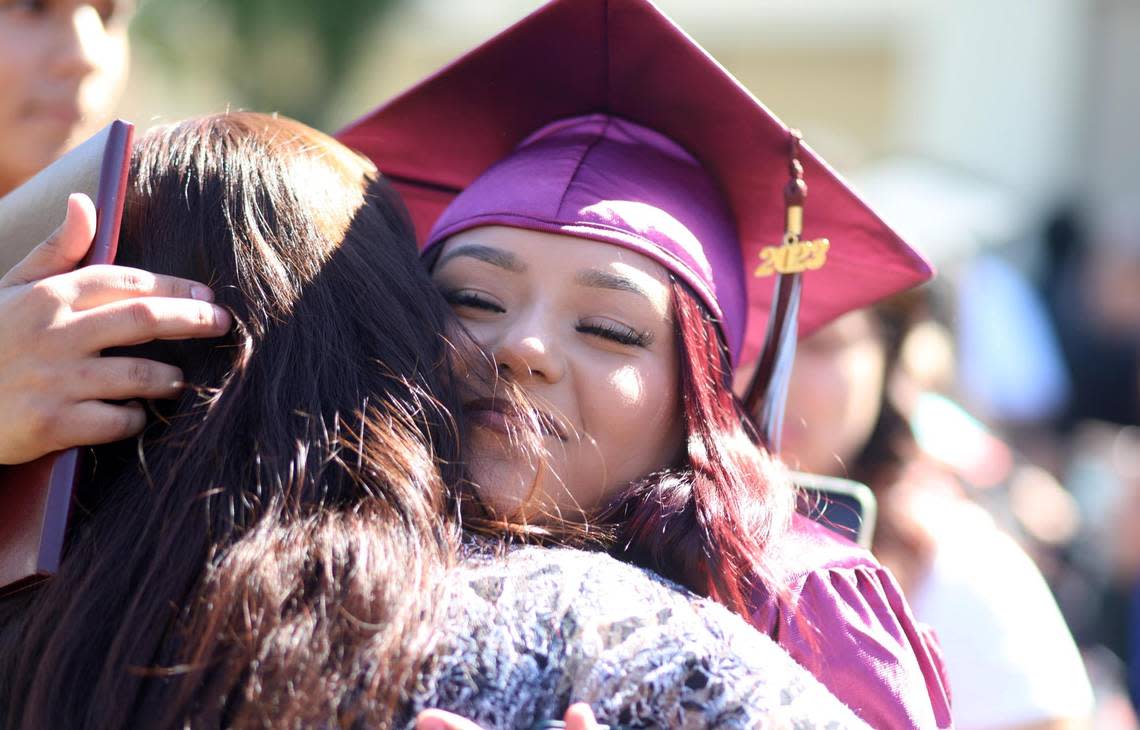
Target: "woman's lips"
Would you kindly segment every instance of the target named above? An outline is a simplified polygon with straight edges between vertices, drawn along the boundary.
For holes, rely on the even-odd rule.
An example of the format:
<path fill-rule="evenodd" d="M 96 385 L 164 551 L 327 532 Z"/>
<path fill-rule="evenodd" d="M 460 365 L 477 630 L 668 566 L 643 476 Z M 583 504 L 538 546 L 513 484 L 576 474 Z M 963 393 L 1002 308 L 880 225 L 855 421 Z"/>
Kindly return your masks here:
<path fill-rule="evenodd" d="M 522 419 L 522 415 L 517 407 L 503 400 L 495 398 L 479 398 L 464 404 L 464 411 L 472 423 L 507 435 L 518 429 L 518 422 Z M 534 410 L 540 428 L 544 434 L 553 436 L 563 441 L 567 440 L 564 429 L 554 418 L 543 412 Z"/>
<path fill-rule="evenodd" d="M 500 411 L 488 408 L 476 408 L 469 405 L 464 408 L 469 420 L 473 424 L 509 436 L 511 432 L 511 422 L 515 420 L 512 416 Z"/>

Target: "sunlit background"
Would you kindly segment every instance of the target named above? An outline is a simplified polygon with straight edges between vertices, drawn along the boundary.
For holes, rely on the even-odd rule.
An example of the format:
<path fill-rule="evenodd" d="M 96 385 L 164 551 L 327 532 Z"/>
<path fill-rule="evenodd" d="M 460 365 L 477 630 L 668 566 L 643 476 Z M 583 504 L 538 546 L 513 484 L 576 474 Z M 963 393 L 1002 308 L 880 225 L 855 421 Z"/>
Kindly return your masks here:
<path fill-rule="evenodd" d="M 918 155 L 1000 184 L 1036 210 L 1091 186 L 1100 195 L 1137 183 L 1140 150 L 1131 138 L 1140 114 L 1140 81 L 1134 71 L 1140 58 L 1140 7 L 1127 0 L 818 0 L 811 2 L 738 0 L 663 0 L 658 4 L 704 45 L 780 117 L 803 129 L 814 146 L 844 169 L 893 155 Z M 137 65 L 126 111 L 142 121 L 236 107 L 278 110 L 324 128 L 335 128 L 542 4 L 534 0 L 339 0 L 319 3 L 300 0 L 144 0 L 134 26 Z"/>
<path fill-rule="evenodd" d="M 659 4 L 788 124 L 801 128 L 807 140 L 943 271 L 936 295 L 953 377 L 941 386 L 1038 470 L 975 486 L 981 501 L 1002 506 L 997 512 L 1043 569 L 1088 660 L 1101 700 L 1099 727 L 1134 727 L 1122 690 L 1128 650 L 1128 600 L 1140 571 L 1140 541 L 1129 537 L 1140 510 L 1140 219 L 1140 2 L 1125 0 L 659 0 Z M 133 27 L 135 65 L 123 115 L 142 125 L 231 108 L 280 111 L 331 132 L 541 5 L 533 0 L 143 0 Z M 961 438 L 928 423 L 927 440 Z"/>

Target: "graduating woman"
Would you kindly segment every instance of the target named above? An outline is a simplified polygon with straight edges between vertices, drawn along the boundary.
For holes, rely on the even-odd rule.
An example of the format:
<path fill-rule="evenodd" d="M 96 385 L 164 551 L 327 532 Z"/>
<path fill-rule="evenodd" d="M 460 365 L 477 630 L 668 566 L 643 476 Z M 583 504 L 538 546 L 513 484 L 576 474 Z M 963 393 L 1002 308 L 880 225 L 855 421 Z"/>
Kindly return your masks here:
<path fill-rule="evenodd" d="M 645 565 L 733 608 L 775 638 L 872 726 L 885 728 L 950 727 L 949 701 L 935 642 L 914 620 L 893 578 L 869 555 L 793 513 L 795 494 L 787 474 L 775 466 L 764 447 L 777 434 L 798 317 L 809 331 L 841 313 L 927 279 L 931 270 L 785 127 L 647 0 L 556 0 L 344 130 L 339 138 L 375 159 L 410 206 L 433 277 L 500 374 L 523 387 L 539 405 L 547 452 L 540 462 L 522 460 L 506 438 L 512 414 L 489 393 L 465 404 L 475 429 L 472 456 L 492 478 L 479 484 L 483 515 L 557 537 L 569 522 L 601 527 L 615 555 Z M 757 432 L 732 388 L 734 366 L 760 359 L 761 376 L 750 395 L 764 407 Z M 764 313 L 774 312 L 765 337 Z"/>

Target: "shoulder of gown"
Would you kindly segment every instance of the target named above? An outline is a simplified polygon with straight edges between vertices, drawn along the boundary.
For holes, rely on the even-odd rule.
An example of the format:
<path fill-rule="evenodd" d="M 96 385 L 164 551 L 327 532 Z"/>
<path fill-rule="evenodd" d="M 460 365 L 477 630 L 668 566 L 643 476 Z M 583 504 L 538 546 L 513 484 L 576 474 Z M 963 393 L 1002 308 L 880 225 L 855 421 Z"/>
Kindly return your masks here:
<path fill-rule="evenodd" d="M 950 697 L 941 650 L 933 631 L 917 622 L 892 575 L 870 553 L 815 522 L 797 515 L 791 528 L 766 555 L 776 580 L 788 590 L 783 606 L 762 589 L 753 593 L 752 624 L 772 637 L 862 719 L 876 728 L 951 728 Z"/>

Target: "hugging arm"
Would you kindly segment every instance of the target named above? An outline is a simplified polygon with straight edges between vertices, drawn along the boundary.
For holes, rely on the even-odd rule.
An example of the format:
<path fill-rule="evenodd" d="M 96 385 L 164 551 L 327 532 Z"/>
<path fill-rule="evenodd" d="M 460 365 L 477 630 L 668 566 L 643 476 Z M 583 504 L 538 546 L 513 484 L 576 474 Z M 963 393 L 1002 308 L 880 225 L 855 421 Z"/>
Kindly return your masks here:
<path fill-rule="evenodd" d="M 0 465 L 26 463 L 54 450 L 115 441 L 135 434 L 145 426 L 144 408 L 132 399 L 171 398 L 181 390 L 182 373 L 175 367 L 141 358 L 99 357 L 100 350 L 155 340 L 221 336 L 232 326 L 227 310 L 212 304 L 212 292 L 204 284 L 119 266 L 95 266 L 76 268 L 86 254 L 95 232 L 95 209 L 88 197 L 74 194 L 69 200 L 67 216 L 61 227 L 0 279 L 0 412 Z M 105 401 L 129 401 L 119 405 Z"/>

